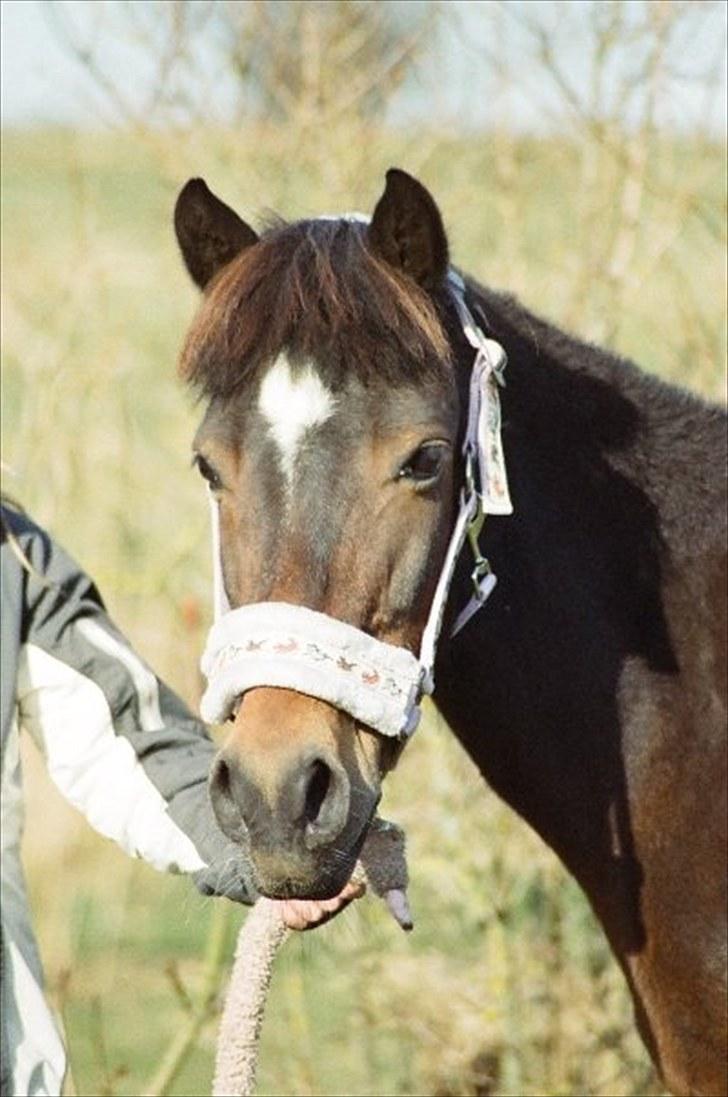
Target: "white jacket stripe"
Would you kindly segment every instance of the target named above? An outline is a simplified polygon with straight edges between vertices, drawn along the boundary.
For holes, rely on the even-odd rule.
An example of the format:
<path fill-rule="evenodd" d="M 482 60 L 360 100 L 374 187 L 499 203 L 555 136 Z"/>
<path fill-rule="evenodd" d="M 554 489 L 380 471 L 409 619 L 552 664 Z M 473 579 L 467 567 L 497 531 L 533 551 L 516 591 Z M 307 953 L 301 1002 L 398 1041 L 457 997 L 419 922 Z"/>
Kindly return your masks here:
<path fill-rule="evenodd" d="M 20 721 L 33 736 L 45 756 L 51 777 L 65 797 L 81 811 L 95 829 L 119 843 L 129 854 L 141 857 L 160 870 L 176 869 L 192 873 L 206 867 L 192 842 L 170 819 L 164 799 L 146 775 L 129 741 L 116 733 L 107 699 L 99 685 L 73 668 L 32 643 L 21 648 L 18 671 L 18 694 Z M 148 683 L 129 666 L 129 651 L 118 644 L 112 654 L 125 662 L 140 692 L 140 710 L 145 731 L 162 726 L 154 682 L 154 697 L 149 694 Z M 90 621 L 85 621 L 85 637 L 97 644 L 99 634 L 111 645 L 116 642 L 100 629 L 89 630 Z M 136 667 L 145 670 L 140 662 Z"/>
<path fill-rule="evenodd" d="M 164 722 L 160 711 L 158 683 L 154 674 L 136 655 L 127 644 L 122 643 L 90 617 L 77 619 L 73 627 L 91 644 L 106 655 L 117 660 L 126 668 L 131 677 L 137 694 L 139 706 L 139 721 L 143 730 L 148 731 L 158 730 L 164 727 Z"/>

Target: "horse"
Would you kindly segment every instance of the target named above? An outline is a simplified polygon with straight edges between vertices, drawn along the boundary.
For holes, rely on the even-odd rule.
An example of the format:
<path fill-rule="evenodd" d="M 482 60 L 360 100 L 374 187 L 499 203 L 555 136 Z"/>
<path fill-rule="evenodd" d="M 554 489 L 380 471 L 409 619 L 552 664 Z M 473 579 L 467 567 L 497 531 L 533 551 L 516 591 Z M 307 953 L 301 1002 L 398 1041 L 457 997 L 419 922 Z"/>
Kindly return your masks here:
<path fill-rule="evenodd" d="M 218 527 L 221 585 L 226 607 L 277 606 L 341 623 L 391 650 L 417 653 L 462 504 L 464 479 L 473 470 L 463 449 L 475 352 L 459 306 L 508 357 L 507 382 L 500 395 L 502 445 L 513 512 L 489 513 L 474 549 L 477 564 L 489 560 L 500 581 L 490 598 L 454 636 L 452 622 L 472 593 L 473 557 L 467 546 L 457 554 L 436 655 L 434 702 L 491 788 L 538 832 L 584 889 L 629 984 L 639 1031 L 665 1084 L 677 1094 L 725 1094 L 726 444 L 725 411 L 547 323 L 505 294 L 453 274 L 441 214 L 427 188 L 402 170 L 391 169 L 371 218 L 333 217 L 271 223 L 259 234 L 197 179 L 189 181 L 177 199 L 174 222 L 185 265 L 204 296 L 182 348 L 179 371 L 206 404 L 194 442 L 194 459 L 210 490 Z M 276 897 L 334 897 L 348 878 L 379 800 L 383 778 L 395 767 L 406 737 L 385 735 L 325 697 L 267 679 L 241 693 L 210 778 L 211 797 L 222 829 L 249 849 L 261 893 Z"/>

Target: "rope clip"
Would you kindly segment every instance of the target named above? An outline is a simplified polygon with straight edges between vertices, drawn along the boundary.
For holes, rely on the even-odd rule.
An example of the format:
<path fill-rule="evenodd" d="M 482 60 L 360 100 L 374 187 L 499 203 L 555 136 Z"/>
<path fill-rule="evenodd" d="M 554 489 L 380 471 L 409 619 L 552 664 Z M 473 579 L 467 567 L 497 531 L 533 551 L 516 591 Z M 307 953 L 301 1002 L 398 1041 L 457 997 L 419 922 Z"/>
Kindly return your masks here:
<path fill-rule="evenodd" d="M 486 514 L 484 509 L 482 496 L 476 487 L 475 470 L 472 448 L 468 447 L 466 452 L 465 475 L 465 501 L 474 508 L 467 526 L 467 536 L 474 559 L 474 566 L 471 576 L 475 597 L 480 602 L 484 602 L 492 585 L 483 581 L 492 574 L 490 563 L 483 555 L 480 548 L 479 540 L 485 521 Z"/>

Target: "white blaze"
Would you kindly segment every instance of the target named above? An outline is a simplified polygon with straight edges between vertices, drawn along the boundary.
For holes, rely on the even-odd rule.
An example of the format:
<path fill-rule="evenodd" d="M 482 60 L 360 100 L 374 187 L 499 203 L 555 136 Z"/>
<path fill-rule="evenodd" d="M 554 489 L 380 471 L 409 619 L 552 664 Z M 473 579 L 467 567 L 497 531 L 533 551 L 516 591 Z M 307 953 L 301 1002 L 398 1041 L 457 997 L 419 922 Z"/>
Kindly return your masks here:
<path fill-rule="evenodd" d="M 304 435 L 310 428 L 323 423 L 334 413 L 335 398 L 311 366 L 307 365 L 295 374 L 285 356 L 280 356 L 263 379 L 258 397 L 258 408 L 267 421 L 271 433 L 279 450 L 281 465 L 289 486 L 292 485 L 299 445 Z"/>

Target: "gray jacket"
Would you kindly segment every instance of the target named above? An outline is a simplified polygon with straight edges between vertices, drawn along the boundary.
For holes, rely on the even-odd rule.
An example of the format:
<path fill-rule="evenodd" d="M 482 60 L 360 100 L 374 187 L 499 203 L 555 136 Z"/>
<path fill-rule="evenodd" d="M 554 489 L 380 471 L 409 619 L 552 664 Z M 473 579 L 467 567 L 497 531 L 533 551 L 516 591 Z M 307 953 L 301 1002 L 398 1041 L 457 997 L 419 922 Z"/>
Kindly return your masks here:
<path fill-rule="evenodd" d="M 108 617 L 93 583 L 47 534 L 26 517 L 3 504 L 0 582 L 2 587 L 0 710 L 2 803 L 2 950 L 2 1004 L 0 1031 L 2 1042 L 2 1095 L 60 1094 L 65 1068 L 65 1051 L 43 994 L 41 965 L 32 931 L 20 856 L 23 813 L 18 734 L 24 727 L 44 753 L 51 779 L 99 832 L 115 840 L 129 855 L 141 857 L 158 869 L 191 873 L 200 890 L 249 903 L 255 896 L 241 851 L 222 836 L 211 811 L 206 780 L 215 749 L 204 727 L 138 657 Z"/>

